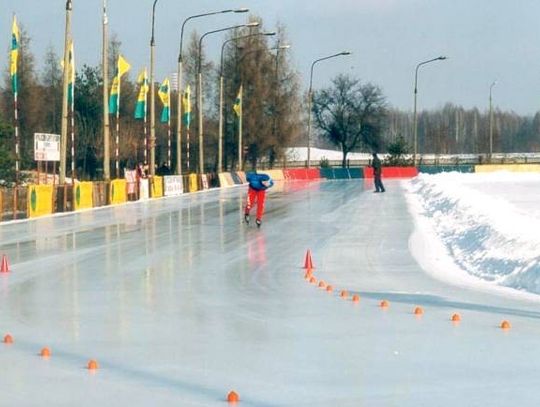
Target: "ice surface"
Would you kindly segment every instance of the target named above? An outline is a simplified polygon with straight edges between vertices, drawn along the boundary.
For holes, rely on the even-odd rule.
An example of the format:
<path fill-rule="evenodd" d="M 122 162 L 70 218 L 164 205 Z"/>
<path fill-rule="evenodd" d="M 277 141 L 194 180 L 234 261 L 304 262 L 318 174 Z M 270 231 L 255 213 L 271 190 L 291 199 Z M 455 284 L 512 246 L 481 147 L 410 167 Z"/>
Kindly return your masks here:
<path fill-rule="evenodd" d="M 385 180 L 386 194 L 372 194 L 372 186 L 361 181 L 335 181 L 274 187 L 269 195 L 262 230 L 242 224 L 243 188 L 217 191 L 0 226 L 0 252 L 9 254 L 13 272 L 0 276 L 0 335 L 9 332 L 16 338 L 13 345 L 0 344 L 0 406 L 224 406 L 227 392 L 234 388 L 241 396 L 240 406 L 509 406 L 535 406 L 540 402 L 540 392 L 536 384 L 540 363 L 538 342 L 540 313 L 537 303 L 445 283 L 424 272 L 410 253 L 415 226 L 400 181 Z M 312 249 L 316 277 L 335 286 L 332 295 L 305 282 L 302 266 L 306 249 Z M 339 298 L 341 288 L 362 296 L 359 305 Z M 96 358 L 101 368 L 93 375 L 84 367 L 89 359 Z M 52 358 L 46 362 L 36 355 L 44 345 L 52 349 Z M 503 318 L 511 321 L 513 328 L 505 333 L 497 327 Z M 415 305 L 424 306 L 425 315 L 418 319 L 411 314 Z M 463 316 L 462 324 L 454 325 L 448 319 L 456 311 Z M 383 311 L 377 306 L 382 299 L 390 300 L 390 309 Z"/>

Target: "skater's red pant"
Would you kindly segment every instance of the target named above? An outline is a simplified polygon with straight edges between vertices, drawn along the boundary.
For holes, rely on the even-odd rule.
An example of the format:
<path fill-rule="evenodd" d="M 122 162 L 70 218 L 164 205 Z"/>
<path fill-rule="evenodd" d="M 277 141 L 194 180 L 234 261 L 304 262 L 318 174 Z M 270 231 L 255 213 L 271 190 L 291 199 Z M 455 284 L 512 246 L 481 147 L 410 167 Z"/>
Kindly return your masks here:
<path fill-rule="evenodd" d="M 256 219 L 262 220 L 264 212 L 265 197 L 266 191 L 264 190 L 256 190 L 250 187 L 249 187 L 248 191 L 247 202 L 245 209 L 245 213 L 249 215 L 251 209 L 256 202 L 257 204 L 257 210 Z"/>

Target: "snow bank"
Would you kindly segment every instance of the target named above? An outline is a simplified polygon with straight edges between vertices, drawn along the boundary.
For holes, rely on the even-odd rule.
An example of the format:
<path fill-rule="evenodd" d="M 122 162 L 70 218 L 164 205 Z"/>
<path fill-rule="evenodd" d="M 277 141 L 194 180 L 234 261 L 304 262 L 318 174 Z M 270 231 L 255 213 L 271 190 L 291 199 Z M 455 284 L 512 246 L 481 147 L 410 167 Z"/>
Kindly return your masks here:
<path fill-rule="evenodd" d="M 422 174 L 410 181 L 404 181 L 408 194 L 409 207 L 415 218 L 421 237 L 416 236 L 413 253 L 422 258 L 420 262 L 423 266 L 428 265 L 429 271 L 446 280 L 452 280 L 471 285 L 478 285 L 480 280 L 486 285 L 507 287 L 540 295 L 540 222 L 537 199 L 528 200 L 526 194 L 537 194 L 540 189 L 540 174 L 520 174 L 499 172 L 487 174 L 467 174 L 449 173 L 433 175 Z M 441 262 L 432 261 L 436 256 Z M 440 260 L 450 256 L 449 261 Z"/>

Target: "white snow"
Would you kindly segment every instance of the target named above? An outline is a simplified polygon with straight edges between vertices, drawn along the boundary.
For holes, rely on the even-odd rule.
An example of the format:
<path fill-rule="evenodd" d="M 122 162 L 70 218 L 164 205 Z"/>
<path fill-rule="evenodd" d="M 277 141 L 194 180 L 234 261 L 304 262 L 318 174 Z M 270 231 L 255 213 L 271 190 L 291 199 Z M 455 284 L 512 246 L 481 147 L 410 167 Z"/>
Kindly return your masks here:
<path fill-rule="evenodd" d="M 410 181 L 405 182 L 408 192 L 409 206 L 416 220 L 417 229 L 412 241 L 411 248 L 417 259 L 429 272 L 449 282 L 480 286 L 495 286 L 506 287 L 540 295 L 540 213 L 537 200 L 540 196 L 540 174 L 496 172 L 483 174 L 470 174 L 448 173 L 433 175 L 422 174 Z"/>

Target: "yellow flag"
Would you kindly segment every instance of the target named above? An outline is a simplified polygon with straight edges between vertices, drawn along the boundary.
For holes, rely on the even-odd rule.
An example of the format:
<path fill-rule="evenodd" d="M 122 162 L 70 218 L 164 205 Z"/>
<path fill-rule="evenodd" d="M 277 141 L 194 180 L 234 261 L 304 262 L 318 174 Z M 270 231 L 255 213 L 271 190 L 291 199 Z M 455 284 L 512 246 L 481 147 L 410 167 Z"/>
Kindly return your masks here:
<path fill-rule="evenodd" d="M 119 55 L 118 62 L 118 75 L 120 78 L 126 73 L 130 70 L 131 66 L 124 58 L 122 55 Z"/>
<path fill-rule="evenodd" d="M 237 97 L 233 106 L 233 109 L 238 117 L 240 117 L 242 114 L 242 103 L 243 91 L 243 87 L 241 84 Z"/>

